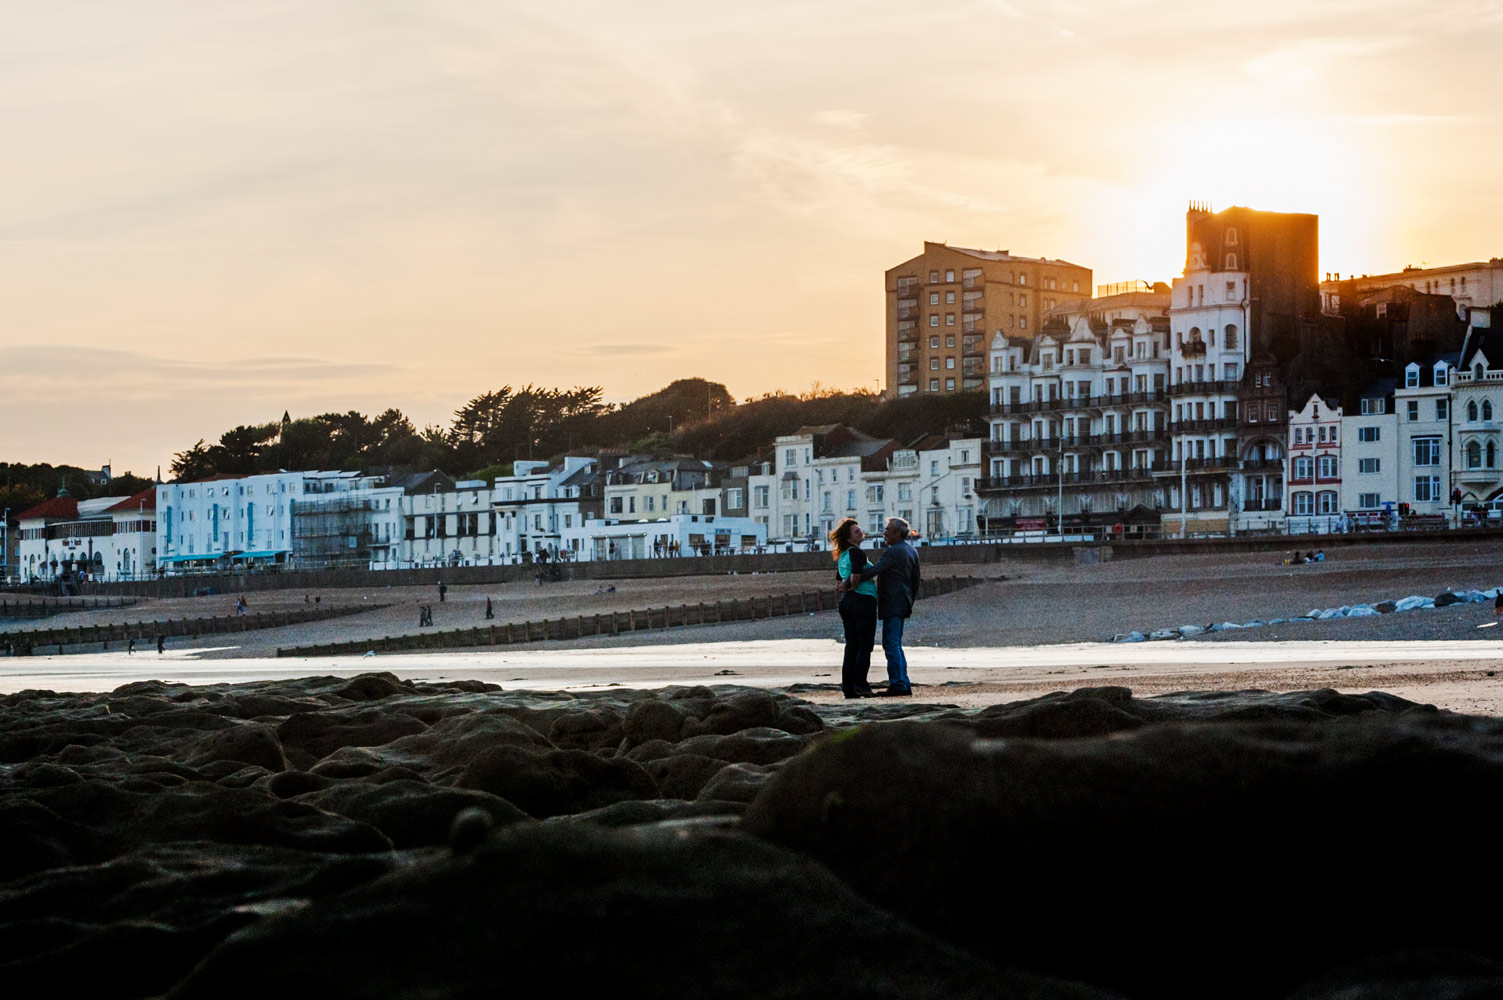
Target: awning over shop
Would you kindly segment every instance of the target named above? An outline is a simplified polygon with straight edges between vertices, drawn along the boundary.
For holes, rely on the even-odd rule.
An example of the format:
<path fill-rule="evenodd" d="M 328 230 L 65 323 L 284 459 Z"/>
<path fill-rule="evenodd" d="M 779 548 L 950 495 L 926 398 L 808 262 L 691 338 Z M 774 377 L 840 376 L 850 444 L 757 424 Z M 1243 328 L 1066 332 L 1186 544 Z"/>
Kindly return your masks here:
<path fill-rule="evenodd" d="M 242 552 L 234 555 L 233 558 L 240 559 L 264 559 L 285 554 L 290 550 L 282 549 L 284 550 L 263 550 Z"/>

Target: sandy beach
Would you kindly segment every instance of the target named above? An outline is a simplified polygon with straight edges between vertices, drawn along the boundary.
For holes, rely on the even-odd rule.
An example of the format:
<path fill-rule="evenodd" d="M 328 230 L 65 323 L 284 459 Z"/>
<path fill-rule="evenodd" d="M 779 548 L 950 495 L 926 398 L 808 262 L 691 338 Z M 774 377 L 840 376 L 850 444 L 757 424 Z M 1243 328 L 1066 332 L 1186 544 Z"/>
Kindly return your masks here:
<path fill-rule="evenodd" d="M 975 708 L 1085 686 L 1122 685 L 1142 696 L 1184 690 L 1378 690 L 1472 714 L 1503 715 L 1503 681 L 1495 673 L 1503 654 L 1503 630 L 1483 627 L 1494 619 L 1492 605 L 1468 604 L 1367 618 L 1283 624 L 1170 642 L 1124 644 L 1105 641 L 1118 632 L 1299 616 L 1310 610 L 1503 584 L 1503 541 L 1457 544 L 1421 542 L 1334 549 L 1326 563 L 1287 567 L 1279 552 L 1118 559 L 1095 567 L 1013 560 L 979 566 L 945 565 L 936 550 L 926 550 L 928 575 L 971 574 L 997 579 L 957 594 L 921 601 L 906 635 L 919 698 Z M 481 625 L 487 597 L 500 623 L 817 589 L 830 584 L 827 574 L 803 573 L 615 581 L 615 593 L 598 594 L 598 581 L 450 588 L 442 604 L 430 587 L 248 594 L 253 610 L 303 607 L 305 600 L 372 607 L 349 617 L 234 635 L 172 640 L 167 653 L 113 651 L 20 659 L 0 665 L 0 689 L 105 690 L 151 676 L 202 682 L 386 670 L 411 679 L 481 679 L 509 687 L 579 690 L 728 682 L 798 690 L 811 701 L 838 700 L 840 619 L 831 613 L 449 653 L 275 659 L 276 648 L 416 633 L 419 605 L 432 605 L 437 629 Z M 209 597 L 144 601 L 132 608 L 77 612 L 45 619 L 46 627 L 231 614 L 238 594 Z M 870 676 L 879 683 L 885 675 L 879 649 Z"/>

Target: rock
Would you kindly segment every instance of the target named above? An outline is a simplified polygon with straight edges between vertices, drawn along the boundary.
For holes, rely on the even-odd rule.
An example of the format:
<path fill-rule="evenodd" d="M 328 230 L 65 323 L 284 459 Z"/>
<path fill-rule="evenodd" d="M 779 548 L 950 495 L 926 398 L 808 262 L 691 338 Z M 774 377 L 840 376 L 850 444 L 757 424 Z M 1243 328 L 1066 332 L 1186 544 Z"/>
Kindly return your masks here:
<path fill-rule="evenodd" d="M 271 773 L 288 770 L 289 766 L 282 744 L 274 727 L 266 724 L 243 724 L 217 733 L 208 739 L 201 752 L 190 759 L 189 763 L 196 766 L 218 761 L 229 761 L 262 767 Z"/>
<path fill-rule="evenodd" d="M 643 765 L 656 783 L 662 796 L 667 799 L 691 800 L 697 798 L 707 782 L 727 764 L 723 760 L 691 753 L 678 753 L 652 760 Z"/>
<path fill-rule="evenodd" d="M 534 752 L 515 746 L 502 746 L 484 753 L 461 771 L 456 782 L 458 788 L 483 790 L 507 800 L 537 819 L 594 809 L 628 799 L 645 799 L 659 796 L 655 782 L 640 764 L 626 757 L 605 759 L 577 749 Z"/>
<path fill-rule="evenodd" d="M 646 826 L 611 831 L 573 822 L 497 833 L 467 854 L 434 856 L 367 886 L 277 919 L 249 925 L 212 954 L 172 994 L 173 1000 L 267 996 L 293 981 L 304 994 L 355 997 L 494 995 L 499 974 L 517 990 L 540 989 L 565 977 L 569 995 L 681 997 L 756 996 L 824 1000 L 835 992 L 884 998 L 1026 996 L 1043 1000 L 1100 997 L 1088 988 L 996 970 L 961 951 L 934 940 L 861 898 L 819 865 L 793 853 L 731 833 L 683 835 Z"/>
<path fill-rule="evenodd" d="M 1123 709 L 1131 700 L 1131 692 L 1126 688 L 1111 687 L 1050 694 L 1034 700 L 990 706 L 979 713 L 972 724 L 977 735 L 989 738 L 1015 737 L 1077 738 L 1127 731 L 1140 727 L 1144 721 Z"/>
<path fill-rule="evenodd" d="M 676 752 L 701 755 L 730 763 L 743 763 L 768 764 L 782 761 L 803 751 L 809 743 L 808 737 L 797 737 L 778 729 L 768 728 L 750 728 L 743 731 L 727 735 L 703 735 L 684 740 L 677 745 Z"/>
<path fill-rule="evenodd" d="M 1374 605 L 1375 610 L 1382 614 L 1392 613 L 1398 610 L 1397 603 L 1392 601 L 1383 601 Z"/>
<path fill-rule="evenodd" d="M 704 786 L 697 797 L 699 801 L 724 801 L 750 803 L 780 765 L 776 764 L 764 765 L 745 763 L 734 763 L 722 767 Z"/>
<path fill-rule="evenodd" d="M 415 687 L 409 682 L 403 682 L 389 672 L 359 674 L 347 684 L 330 693 L 337 697 L 352 701 L 375 701 L 398 695 L 414 693 Z"/>
<path fill-rule="evenodd" d="M 377 709 L 370 709 L 352 713 L 299 713 L 290 717 L 277 727 L 276 734 L 286 749 L 289 759 L 296 755 L 310 764 L 343 747 L 382 746 L 402 737 L 425 731 L 429 727 L 409 715 Z"/>
<path fill-rule="evenodd" d="M 1460 596 L 1452 592 L 1447 591 L 1437 595 L 1433 600 L 1433 607 L 1439 608 L 1449 606 L 1460 603 L 1464 603 L 1464 599 Z"/>
<path fill-rule="evenodd" d="M 1494 959 L 1502 949 L 1486 922 L 1474 919 L 1471 859 L 1454 851 L 1472 830 L 1496 828 L 1503 819 L 1503 725 L 1491 721 L 1480 731 L 1440 716 L 1391 711 L 1371 700 L 1357 718 L 1328 718 L 1314 705 L 1312 722 L 1203 725 L 1166 722 L 1101 739 L 976 741 L 960 728 L 900 722 L 866 727 L 820 744 L 781 767 L 742 820 L 747 831 L 821 860 L 866 897 L 1001 968 L 1069 969 L 1072 976 L 1136 997 L 1281 997 L 1313 973 L 1346 957 L 1441 941 Z M 1345 868 L 1362 873 L 1312 907 L 1295 902 L 1291 880 L 1310 870 L 1310 844 L 1339 845 Z M 1394 842 L 1443 866 L 1428 879 L 1382 878 Z M 1106 841 L 1116 856 L 1137 858 L 1131 875 L 1079 862 Z M 1210 871 L 1235 879 L 1235 892 L 1199 894 L 1193 908 L 1169 902 L 1194 896 Z M 1177 941 L 1174 962 L 1142 961 L 1166 939 Z M 881 831 L 882 864 L 867 858 L 873 831 Z M 982 864 L 987 859 L 1028 859 L 1019 864 Z M 1028 902 L 998 907 L 1001 898 Z"/>
<path fill-rule="evenodd" d="M 647 699 L 632 704 L 622 722 L 623 736 L 634 746 L 657 740 L 673 743 L 680 738 L 687 715 L 682 709 L 670 702 L 658 699 Z"/>
<path fill-rule="evenodd" d="M 298 796 L 296 801 L 370 825 L 388 837 L 394 846 L 404 849 L 452 843 L 456 818 L 463 812 L 478 810 L 487 816 L 487 828 L 532 821 L 524 812 L 505 799 L 479 791 L 431 786 L 419 781 L 394 781 L 376 785 L 359 782 L 343 782 Z"/>

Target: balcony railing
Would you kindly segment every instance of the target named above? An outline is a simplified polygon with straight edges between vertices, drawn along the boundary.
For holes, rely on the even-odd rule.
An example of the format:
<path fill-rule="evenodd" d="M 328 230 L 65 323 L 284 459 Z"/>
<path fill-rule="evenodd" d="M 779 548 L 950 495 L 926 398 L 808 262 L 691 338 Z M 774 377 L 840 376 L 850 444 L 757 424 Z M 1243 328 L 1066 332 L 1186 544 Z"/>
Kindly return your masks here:
<path fill-rule="evenodd" d="M 1165 403 L 1165 393 L 1160 390 L 1108 396 L 1068 397 L 1046 400 L 993 404 L 990 411 L 994 414 L 1031 413 L 1070 410 L 1095 409 L 1160 404 Z"/>
<path fill-rule="evenodd" d="M 975 486 L 977 492 L 996 492 L 1006 490 L 1045 489 L 1076 486 L 1150 481 L 1157 469 L 1137 467 L 1139 468 L 1100 469 L 1077 473 L 1072 472 L 1035 475 L 1022 475 L 1003 477 L 990 477 L 978 479 Z"/>
<path fill-rule="evenodd" d="M 916 320 L 920 314 L 918 308 L 899 308 L 897 311 L 897 316 L 899 320 Z"/>
<path fill-rule="evenodd" d="M 1242 503 L 1241 511 L 1250 513 L 1265 512 L 1282 512 L 1283 506 L 1282 498 L 1272 498 L 1270 499 L 1251 499 Z"/>
<path fill-rule="evenodd" d="M 1190 341 L 1182 344 L 1179 350 L 1182 356 L 1187 357 L 1205 356 L 1206 352 L 1206 345 L 1204 341 Z"/>
<path fill-rule="evenodd" d="M 1282 471 L 1284 464 L 1284 459 L 1244 459 L 1241 464 L 1242 470 L 1248 472 Z"/>
<path fill-rule="evenodd" d="M 1172 396 L 1234 392 L 1240 387 L 1240 382 L 1229 380 L 1219 380 L 1215 381 L 1203 381 L 1183 382 L 1169 387 L 1168 394 Z"/>
<path fill-rule="evenodd" d="M 1229 457 L 1213 457 L 1188 459 L 1182 463 L 1178 461 L 1169 461 L 1161 471 L 1178 474 L 1182 471 L 1194 473 L 1199 472 L 1206 472 L 1225 471 L 1237 468 L 1239 460 Z"/>
<path fill-rule="evenodd" d="M 1240 426 L 1238 421 L 1234 418 L 1215 418 L 1213 419 L 1205 419 L 1185 420 L 1171 423 L 1170 428 L 1172 432 L 1179 433 L 1199 432 L 1225 430 L 1237 430 Z"/>
<path fill-rule="evenodd" d="M 984 275 L 975 275 L 977 276 L 965 277 L 962 282 L 964 288 L 968 289 L 985 287 L 985 279 Z"/>

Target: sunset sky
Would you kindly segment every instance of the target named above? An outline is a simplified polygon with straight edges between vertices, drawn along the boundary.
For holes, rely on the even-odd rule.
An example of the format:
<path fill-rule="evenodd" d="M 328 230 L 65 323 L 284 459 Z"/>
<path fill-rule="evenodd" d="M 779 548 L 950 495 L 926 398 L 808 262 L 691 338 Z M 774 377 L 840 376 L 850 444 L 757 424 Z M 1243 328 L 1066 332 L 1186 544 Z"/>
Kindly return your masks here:
<path fill-rule="evenodd" d="M 811 386 L 876 387 L 883 370 L 883 272 L 934 240 L 1068 260 L 1094 269 L 1096 281 L 1169 280 L 1181 271 L 1187 201 L 1321 215 L 1321 271 L 1372 273 L 1502 255 L 1499 104 L 1503 1 L 1273 0 L 1240 4 L 1182 0 L 928 0 L 541 2 L 475 0 L 7 0 L 0 32 L 0 427 L 0 460 L 112 466 L 150 476 L 177 451 L 238 425 L 335 410 L 401 408 L 419 425 L 444 422 L 466 399 L 506 384 L 597 385 L 622 402 L 686 376 L 723 381 L 738 398 Z"/>

